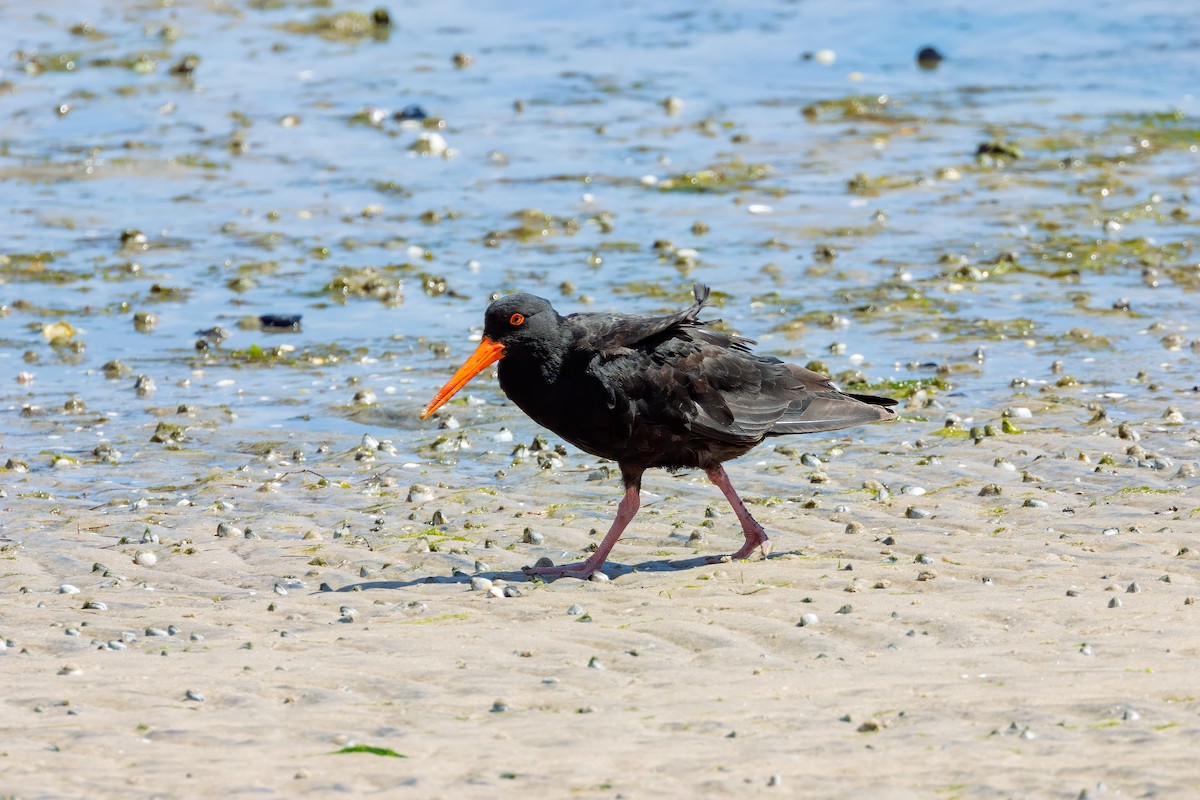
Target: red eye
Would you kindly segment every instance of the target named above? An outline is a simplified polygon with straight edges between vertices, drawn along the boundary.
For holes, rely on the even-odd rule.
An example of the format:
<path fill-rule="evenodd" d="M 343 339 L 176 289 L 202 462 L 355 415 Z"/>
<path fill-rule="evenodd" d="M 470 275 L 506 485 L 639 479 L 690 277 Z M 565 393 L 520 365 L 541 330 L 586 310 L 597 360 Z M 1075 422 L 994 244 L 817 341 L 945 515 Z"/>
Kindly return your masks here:
<path fill-rule="evenodd" d="M 523 324 L 525 320 L 525 316 L 519 313 L 515 313 L 511 316 L 509 321 L 511 325 L 515 326 L 519 326 Z"/>

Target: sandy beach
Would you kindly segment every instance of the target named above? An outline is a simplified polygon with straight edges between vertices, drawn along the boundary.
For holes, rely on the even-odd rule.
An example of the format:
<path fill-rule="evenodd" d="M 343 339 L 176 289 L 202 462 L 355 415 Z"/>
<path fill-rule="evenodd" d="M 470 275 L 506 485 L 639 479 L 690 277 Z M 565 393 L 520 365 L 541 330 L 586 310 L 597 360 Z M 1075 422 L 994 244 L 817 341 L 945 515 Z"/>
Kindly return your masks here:
<path fill-rule="evenodd" d="M 849 436 L 782 439 L 794 450 L 758 449 L 730 469 L 776 546 L 770 559 L 709 565 L 703 557 L 735 549 L 741 532 L 716 490 L 695 474 L 650 473 L 643 513 L 615 551 L 604 581 L 525 582 L 519 570 L 545 554 L 558 562 L 575 556 L 605 528 L 619 494 L 619 479 L 595 480 L 590 457 L 569 450 L 560 469 L 541 469 L 532 459 L 510 466 L 506 479 L 473 486 L 456 478 L 456 465 L 355 461 L 353 443 L 293 465 L 266 454 L 227 474 L 199 468 L 189 503 L 152 495 L 147 505 L 58 511 L 64 521 L 30 517 L 5 529 L 3 574 L 4 796 L 17 797 L 383 796 L 482 797 L 506 791 L 534 797 L 1191 797 L 1195 790 L 1197 569 L 1194 425 L 1138 424 L 1145 466 L 1130 465 L 1114 425 L 1079 426 L 1079 408 L 1047 404 L 1015 434 L 973 439 L 938 436 L 939 424 L 906 418 Z M 477 413 L 481 436 L 494 427 L 495 410 L 459 410 L 468 431 Z M 482 450 L 469 457 L 507 463 L 508 452 Z M 805 451 L 824 459 L 817 470 L 799 464 Z M 152 566 L 135 564 L 138 552 L 156 554 Z"/>

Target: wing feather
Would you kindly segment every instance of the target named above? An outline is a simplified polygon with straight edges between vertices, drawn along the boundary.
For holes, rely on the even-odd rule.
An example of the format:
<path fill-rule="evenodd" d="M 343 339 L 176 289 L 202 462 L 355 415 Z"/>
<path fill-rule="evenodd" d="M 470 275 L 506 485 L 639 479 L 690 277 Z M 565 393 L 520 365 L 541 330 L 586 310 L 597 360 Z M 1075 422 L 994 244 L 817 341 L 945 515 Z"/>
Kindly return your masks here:
<path fill-rule="evenodd" d="M 710 294 L 706 285 L 695 284 L 696 303 L 680 312 L 652 317 L 617 314 L 572 315 L 585 325 L 576 325 L 578 352 L 590 354 L 587 370 L 607 389 L 610 407 L 619 411 L 632 433 L 642 425 L 660 427 L 747 449 L 767 436 L 828 431 L 891 418 L 894 400 L 841 393 L 828 377 L 807 369 L 750 352 L 751 340 L 705 327 L 699 316 Z"/>

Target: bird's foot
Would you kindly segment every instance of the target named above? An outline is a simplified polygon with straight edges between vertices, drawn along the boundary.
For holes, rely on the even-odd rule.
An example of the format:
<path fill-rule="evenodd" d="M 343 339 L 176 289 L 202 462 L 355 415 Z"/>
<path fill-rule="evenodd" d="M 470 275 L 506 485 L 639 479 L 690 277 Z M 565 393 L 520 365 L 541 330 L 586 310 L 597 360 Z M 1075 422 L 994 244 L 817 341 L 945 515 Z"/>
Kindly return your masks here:
<path fill-rule="evenodd" d="M 531 567 L 527 566 L 522 568 L 523 573 L 528 576 L 532 575 L 560 577 L 571 577 L 586 580 L 590 579 L 602 566 L 603 562 L 593 563 L 590 559 L 579 563 L 556 566 L 552 565 L 536 566 Z"/>
<path fill-rule="evenodd" d="M 729 561 L 746 559 L 752 556 L 757 548 L 764 558 L 769 556 L 772 550 L 772 543 L 764 531 L 760 530 L 747 535 L 746 539 L 742 547 L 732 555 L 712 557 L 708 559 L 708 563 L 719 563 Z"/>

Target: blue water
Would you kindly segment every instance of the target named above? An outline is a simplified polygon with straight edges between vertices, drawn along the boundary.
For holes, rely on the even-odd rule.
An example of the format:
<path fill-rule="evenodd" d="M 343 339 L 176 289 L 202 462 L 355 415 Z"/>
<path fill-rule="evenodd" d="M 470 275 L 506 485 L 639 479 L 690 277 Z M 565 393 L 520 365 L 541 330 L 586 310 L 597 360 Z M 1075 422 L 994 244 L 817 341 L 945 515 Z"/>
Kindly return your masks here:
<path fill-rule="evenodd" d="M 768 350 L 802 361 L 821 356 L 838 373 L 863 354 L 862 370 L 873 380 L 929 375 L 909 363 L 966 363 L 983 346 L 987 362 L 955 379 L 969 410 L 1003 404 L 1013 377 L 1048 379 L 1051 360 L 1123 390 L 1131 373 L 1146 365 L 1195 376 L 1194 356 L 1165 352 L 1158 342 L 1168 332 L 1194 339 L 1195 291 L 1167 280 L 1148 287 L 1140 263 L 1084 272 L 1077 283 L 1039 273 L 1036 246 L 1051 236 L 1039 212 L 1087 240 L 1146 239 L 1191 253 L 1192 223 L 1167 215 L 1177 207 L 1195 216 L 1196 145 L 1164 147 L 1140 159 L 1136 137 L 1116 132 L 1115 120 L 1146 113 L 1200 114 L 1200 20 L 1178 2 L 1006 3 L 775 2 L 703 5 L 410 3 L 390 7 L 394 28 L 382 40 L 332 41 L 281 26 L 370 5 L 177 7 L 51 2 L 0 6 L 9 59 L 0 72 L 0 253 L 49 253 L 61 283 L 0 271 L 0 375 L 1 455 L 29 461 L 33 476 L 48 474 L 46 429 L 53 428 L 53 449 L 86 456 L 98 434 L 57 413 L 68 396 L 84 398 L 90 414 L 109 417 L 103 434 L 141 440 L 155 425 L 147 410 L 185 403 L 237 411 L 210 443 L 215 463 L 237 463 L 236 443 L 263 430 L 300 430 L 348 441 L 367 429 L 392 437 L 407 458 L 437 434 L 414 416 L 470 347 L 490 294 L 519 289 L 547 295 L 563 313 L 588 307 L 654 311 L 683 304 L 693 279 L 726 294 L 720 316 Z M 223 348 L 340 346 L 348 355 L 334 364 L 264 368 L 204 362 L 193 349 L 197 330 L 219 324 L 235 332 Z M 410 263 L 401 303 L 330 299 L 320 291 L 337 269 Z M 770 165 L 766 178 L 740 189 L 707 193 L 664 192 L 644 182 L 736 161 Z M 351 124 L 364 107 L 396 110 L 412 103 L 442 119 L 453 158 L 417 156 L 408 150 L 420 131 L 395 123 Z M 943 255 L 983 265 L 1011 250 L 1031 269 L 945 291 Z M 579 231 L 486 246 L 487 232 L 512 228 L 522 208 L 579 220 Z M 851 96 L 888 97 L 884 119 L 804 119 L 804 105 Z M 236 329 L 238 318 L 264 313 L 303 314 L 302 333 L 268 334 Z M 994 138 L 1018 141 L 1027 156 L 1000 169 L 978 168 L 974 148 Z M 60 320 L 74 325 L 86 349 L 70 359 L 47 344 L 40 326 Z M 1001 340 L 979 334 L 974 320 L 1035 319 L 1037 334 Z M 131 377 L 107 379 L 99 367 L 116 358 L 158 383 L 151 398 L 135 396 Z M 352 394 L 364 385 L 378 391 L 385 411 L 366 425 L 353 415 Z M 842 315 L 850 324 L 773 333 L 778 324 L 811 312 Z M 1052 169 L 1059 158 L 1125 154 L 1131 159 L 1109 168 Z M 1113 342 L 1115 352 L 1077 347 L 1054 337 L 1083 326 Z M 866 197 L 846 189 L 860 172 L 905 183 Z M 242 293 L 226 287 L 240 264 L 276 262 Z M 932 311 L 890 309 L 907 286 L 937 299 Z M 692 267 L 657 257 L 656 239 L 698 250 Z M 73 52 L 74 70 L 37 72 L 31 59 Z M 948 57 L 936 71 L 918 70 L 913 54 L 928 43 Z M 148 73 L 96 63 L 145 53 L 156 61 Z M 418 271 L 444 277 L 452 293 L 428 297 L 419 286 Z M 168 71 L 185 53 L 199 55 L 200 65 L 187 80 Z M 813 262 L 817 243 L 835 246 L 840 256 L 828 270 Z M 134 311 L 153 311 L 160 322 L 150 334 L 133 330 Z M 152 300 L 154 284 L 188 291 L 183 300 Z M 145 233 L 147 249 L 121 248 L 126 228 Z M 496 417 L 525 435 L 534 429 L 509 410 Z M 87 19 L 105 36 L 94 40 L 69 31 Z M 1125 298 L 1140 316 L 1100 313 Z M 501 399 L 493 381 L 472 388 L 490 403 Z M 837 55 L 829 66 L 802 55 L 828 49 Z M 451 63 L 456 51 L 475 59 L 463 70 Z M 593 221 L 602 212 L 612 216 L 611 234 Z M 670 95 L 684 104 L 674 115 L 661 104 Z M 443 215 L 438 225 L 420 221 L 427 210 Z M 670 297 L 651 296 L 635 287 L 658 287 Z M 1148 203 L 1156 214 L 1128 215 Z M 851 313 L 870 301 L 878 312 Z"/>

